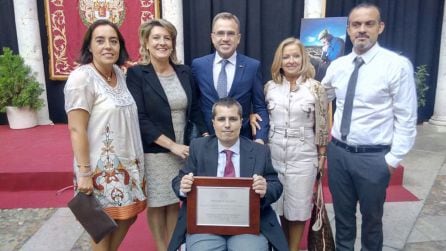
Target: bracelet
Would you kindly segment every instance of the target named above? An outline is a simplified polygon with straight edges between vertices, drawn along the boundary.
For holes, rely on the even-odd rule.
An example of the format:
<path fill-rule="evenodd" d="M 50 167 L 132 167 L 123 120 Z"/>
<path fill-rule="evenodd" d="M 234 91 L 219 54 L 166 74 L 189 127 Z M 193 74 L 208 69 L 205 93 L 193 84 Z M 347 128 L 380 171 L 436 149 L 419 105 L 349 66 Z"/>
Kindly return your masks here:
<path fill-rule="evenodd" d="M 322 153 L 319 153 L 318 156 L 321 157 L 327 157 L 327 156 L 326 152 Z"/>
<path fill-rule="evenodd" d="M 89 170 L 91 171 L 85 172 L 78 172 L 78 176 L 81 177 L 91 177 L 93 175 L 93 171 Z"/>
<path fill-rule="evenodd" d="M 90 168 L 90 164 L 77 164 L 78 169 L 79 168 L 83 167 L 86 168 Z"/>

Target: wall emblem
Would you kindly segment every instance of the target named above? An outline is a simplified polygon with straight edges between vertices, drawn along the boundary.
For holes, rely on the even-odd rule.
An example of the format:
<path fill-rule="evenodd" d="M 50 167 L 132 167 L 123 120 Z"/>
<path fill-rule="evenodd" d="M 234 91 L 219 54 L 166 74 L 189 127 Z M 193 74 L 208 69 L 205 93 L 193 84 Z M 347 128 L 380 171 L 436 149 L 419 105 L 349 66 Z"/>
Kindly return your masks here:
<path fill-rule="evenodd" d="M 85 26 L 90 26 L 95 20 L 102 19 L 107 19 L 114 23 L 119 27 L 125 19 L 126 11 L 124 3 L 124 0 L 80 0 L 78 4 L 79 11 L 79 15 L 81 19 Z"/>

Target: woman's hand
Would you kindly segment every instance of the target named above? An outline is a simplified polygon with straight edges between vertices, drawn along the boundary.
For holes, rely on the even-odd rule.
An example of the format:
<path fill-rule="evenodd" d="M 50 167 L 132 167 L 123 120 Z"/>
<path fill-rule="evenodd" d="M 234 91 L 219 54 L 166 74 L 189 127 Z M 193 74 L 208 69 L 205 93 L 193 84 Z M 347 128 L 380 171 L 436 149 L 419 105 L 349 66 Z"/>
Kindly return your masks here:
<path fill-rule="evenodd" d="M 262 119 L 259 114 L 255 113 L 251 114 L 250 115 L 250 124 L 252 132 L 252 136 L 254 136 L 256 135 L 256 131 L 261 129 L 260 124 L 259 125 L 258 121 L 262 121 Z"/>
<path fill-rule="evenodd" d="M 326 156 L 320 156 L 319 159 L 319 172 L 322 174 L 320 175 L 324 175 L 324 170 L 326 158 Z"/>
<path fill-rule="evenodd" d="M 189 155 L 189 146 L 184 145 L 175 143 L 172 143 L 172 144 L 169 149 L 170 149 L 171 152 L 176 155 L 183 159 L 186 159 Z"/>
<path fill-rule="evenodd" d="M 93 190 L 93 180 L 91 176 L 83 176 L 77 175 L 77 188 L 78 192 L 80 192 L 84 193 L 88 195 L 92 194 Z"/>

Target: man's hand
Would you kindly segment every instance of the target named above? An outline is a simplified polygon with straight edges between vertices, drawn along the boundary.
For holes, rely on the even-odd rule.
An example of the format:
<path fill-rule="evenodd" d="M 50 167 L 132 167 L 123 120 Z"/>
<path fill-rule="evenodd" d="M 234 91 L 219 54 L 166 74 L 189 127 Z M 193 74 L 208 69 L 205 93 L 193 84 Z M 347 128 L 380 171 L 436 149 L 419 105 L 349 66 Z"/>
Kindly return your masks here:
<path fill-rule="evenodd" d="M 190 173 L 188 174 L 183 176 L 180 183 L 180 191 L 184 194 L 186 194 L 191 191 L 191 188 L 194 181 L 193 174 L 194 173 Z"/>
<path fill-rule="evenodd" d="M 258 121 L 262 121 L 262 119 L 259 114 L 255 113 L 251 114 L 250 115 L 250 124 L 252 132 L 253 137 L 254 136 L 256 135 L 256 131 L 261 129 L 260 124 L 259 125 Z"/>
<path fill-rule="evenodd" d="M 257 139 L 253 141 L 256 141 L 254 142 L 264 145 L 265 144 L 263 140 L 264 139 Z"/>
<path fill-rule="evenodd" d="M 265 196 L 267 189 L 267 183 L 265 178 L 259 175 L 255 174 L 253 176 L 253 183 L 252 187 L 255 192 L 260 195 L 260 198 L 262 198 Z"/>
<path fill-rule="evenodd" d="M 396 168 L 392 167 L 394 166 L 388 165 L 388 169 L 391 177 L 394 172 Z"/>

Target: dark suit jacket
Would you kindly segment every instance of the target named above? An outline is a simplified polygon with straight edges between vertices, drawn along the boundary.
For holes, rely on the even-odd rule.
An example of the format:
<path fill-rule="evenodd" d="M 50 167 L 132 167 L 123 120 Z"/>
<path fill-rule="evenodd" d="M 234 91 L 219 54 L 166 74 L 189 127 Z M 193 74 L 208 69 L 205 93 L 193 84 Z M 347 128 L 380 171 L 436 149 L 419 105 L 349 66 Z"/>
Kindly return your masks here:
<path fill-rule="evenodd" d="M 263 87 L 260 62 L 254 59 L 248 57 L 241 54 L 237 54 L 236 61 L 236 67 L 233 84 L 228 94 L 229 97 L 233 97 L 241 104 L 243 111 L 243 122 L 241 135 L 252 139 L 252 136 L 249 121 L 249 116 L 251 111 L 259 114 L 263 121 L 260 122 L 261 130 L 258 130 L 255 138 L 263 139 L 267 143 L 269 127 L 269 118 L 266 106 Z M 211 54 L 193 60 L 191 66 L 194 79 L 200 91 L 200 101 L 201 107 L 208 130 L 211 134 L 215 134 L 212 124 L 212 106 L 219 98 L 214 85 L 213 74 L 213 62 L 216 54 Z"/>
<path fill-rule="evenodd" d="M 268 147 L 254 142 L 241 136 L 240 141 L 240 177 L 251 177 L 255 174 L 263 176 L 267 182 L 267 192 L 260 202 L 260 231 L 278 251 L 288 250 L 288 245 L 282 229 L 280 226 L 275 213 L 270 205 L 278 199 L 282 192 L 283 188 L 272 165 L 270 152 Z M 218 142 L 216 136 L 211 136 L 200 138 L 193 141 L 190 146 L 190 155 L 185 166 L 180 170 L 179 175 L 172 180 L 172 187 L 179 198 L 183 200 L 176 227 L 171 240 L 168 250 L 171 251 L 176 250 L 185 240 L 185 236 L 187 228 L 187 198 L 181 197 L 179 193 L 180 189 L 180 183 L 183 176 L 191 172 L 196 176 L 217 176 L 218 158 Z"/>
<path fill-rule="evenodd" d="M 171 111 L 168 100 L 155 71 L 152 65 L 148 65 L 137 65 L 128 69 L 127 76 L 127 86 L 132 95 L 135 100 L 138 110 L 139 123 L 144 151 L 146 153 L 168 152 L 168 150 L 153 142 L 163 134 L 171 139 L 175 142 L 175 135 L 172 122 Z M 201 134 L 207 132 L 202 115 L 200 111 L 197 95 L 198 91 L 193 80 L 189 67 L 182 65 L 173 65 L 178 78 L 187 96 L 187 105 L 185 134 L 184 143 L 189 145 L 189 135 L 192 129 L 192 121 L 196 126 Z"/>

